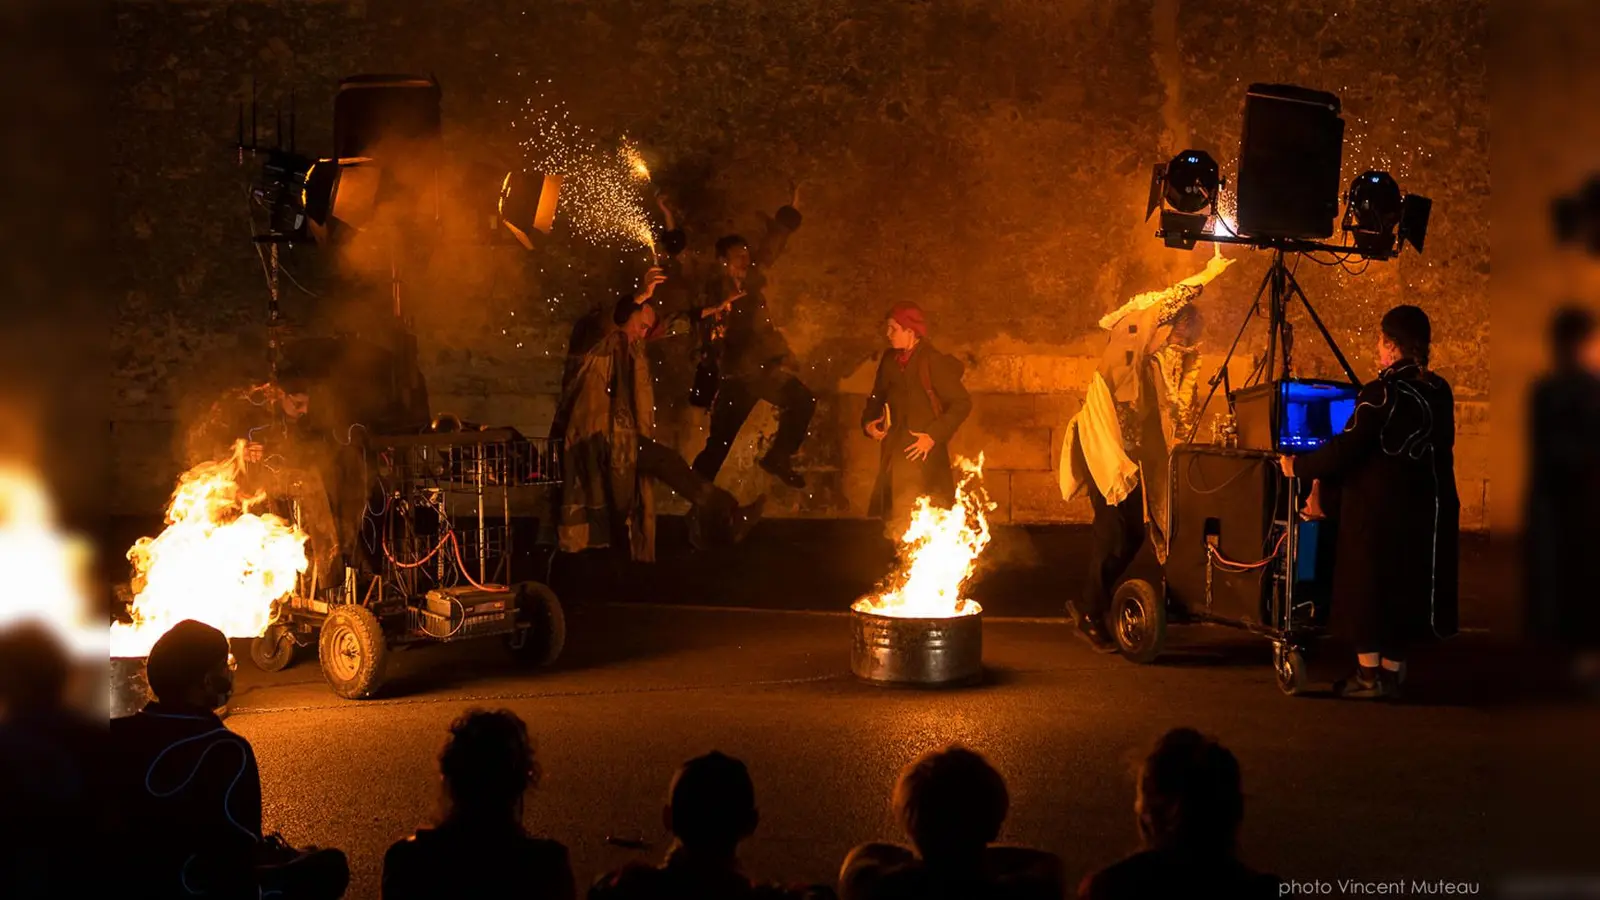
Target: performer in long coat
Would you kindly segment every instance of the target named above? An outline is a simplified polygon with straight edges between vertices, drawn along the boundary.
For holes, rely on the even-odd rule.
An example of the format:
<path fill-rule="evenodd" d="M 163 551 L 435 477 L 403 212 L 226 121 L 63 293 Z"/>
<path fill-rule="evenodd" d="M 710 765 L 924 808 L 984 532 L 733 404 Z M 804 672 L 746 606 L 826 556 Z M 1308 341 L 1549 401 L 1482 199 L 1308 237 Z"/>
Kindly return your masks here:
<path fill-rule="evenodd" d="M 1399 306 L 1382 317 L 1378 359 L 1384 367 L 1377 379 L 1363 387 L 1346 430 L 1307 455 L 1282 457 L 1284 473 L 1304 479 L 1322 479 L 1339 490 L 1331 622 L 1335 631 L 1355 643 L 1358 654 L 1357 674 L 1336 684 L 1336 692 L 1348 697 L 1379 698 L 1397 694 L 1409 648 L 1421 642 L 1455 634 L 1457 627 L 1459 504 L 1453 466 L 1454 402 L 1450 384 L 1427 368 L 1431 330 L 1426 313 L 1414 306 Z"/>
<path fill-rule="evenodd" d="M 654 396 L 645 343 L 658 322 L 653 304 L 624 296 L 615 305 L 611 329 L 582 356 L 570 378 L 559 407 L 562 472 L 555 521 L 559 550 L 570 553 L 608 547 L 639 563 L 655 561 L 655 510 L 653 481 L 661 482 L 692 503 L 691 536 L 699 544 L 735 542 L 743 538 L 759 517 L 764 497 L 741 509 L 731 495 L 695 473 L 676 451 L 654 441 Z"/>
<path fill-rule="evenodd" d="M 925 314 L 914 302 L 900 302 L 886 316 L 886 334 L 891 346 L 881 357 L 872 391 L 862 413 L 862 429 L 880 443 L 880 463 L 868 511 L 871 516 L 885 518 L 891 530 L 906 524 L 918 498 L 926 495 L 934 505 L 948 508 L 955 500 L 948 443 L 971 410 L 971 400 L 962 382 L 963 366 L 958 359 L 935 348 L 928 339 Z"/>

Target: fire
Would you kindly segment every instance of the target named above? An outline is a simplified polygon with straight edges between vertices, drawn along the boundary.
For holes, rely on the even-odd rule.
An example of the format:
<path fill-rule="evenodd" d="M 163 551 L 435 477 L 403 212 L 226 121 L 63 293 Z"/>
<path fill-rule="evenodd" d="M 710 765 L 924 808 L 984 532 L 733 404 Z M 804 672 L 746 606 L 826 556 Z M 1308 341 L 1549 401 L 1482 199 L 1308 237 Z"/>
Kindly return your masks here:
<path fill-rule="evenodd" d="M 73 652 L 85 656 L 104 648 L 104 634 L 88 623 L 88 574 L 90 551 L 87 540 L 60 530 L 53 505 L 38 476 L 25 469 L 0 464 L 0 569 L 13 581 L 0 596 L 0 629 L 26 621 L 40 622 L 53 631 Z"/>
<path fill-rule="evenodd" d="M 856 611 L 898 618 L 942 618 L 979 614 L 981 605 L 960 596 L 991 536 L 986 512 L 994 507 L 982 486 L 983 455 L 975 462 L 961 457 L 955 461 L 960 473 L 954 506 L 946 510 L 932 505 L 928 497 L 919 498 L 898 551 L 902 563 L 880 591 L 857 601 L 853 607 Z"/>
<path fill-rule="evenodd" d="M 274 603 L 292 593 L 298 576 L 307 570 L 306 535 L 290 522 L 272 514 L 251 511 L 265 501 L 265 493 L 247 494 L 238 482 L 244 467 L 245 442 L 239 441 L 230 459 L 201 463 L 182 475 L 169 503 L 166 528 L 155 538 L 142 538 L 127 552 L 134 569 L 133 625 L 114 623 L 111 629 L 111 657 L 144 657 L 162 634 L 185 618 L 206 622 L 234 638 L 260 637 L 271 622 Z"/>

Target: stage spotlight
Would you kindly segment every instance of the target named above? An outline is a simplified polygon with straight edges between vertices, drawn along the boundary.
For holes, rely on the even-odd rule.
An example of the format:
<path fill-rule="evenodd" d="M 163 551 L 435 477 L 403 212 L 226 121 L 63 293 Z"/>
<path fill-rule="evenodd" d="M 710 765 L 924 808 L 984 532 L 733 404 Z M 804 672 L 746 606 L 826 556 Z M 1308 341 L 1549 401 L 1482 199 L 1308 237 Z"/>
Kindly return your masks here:
<path fill-rule="evenodd" d="M 1203 151 L 1186 150 L 1168 163 L 1165 177 L 1164 198 L 1167 204 L 1177 211 L 1188 214 L 1199 213 L 1210 209 L 1216 201 L 1221 180 L 1218 165 L 1211 156 Z"/>
<path fill-rule="evenodd" d="M 1222 182 L 1218 165 L 1207 152 L 1193 149 L 1183 151 L 1167 163 L 1154 167 L 1147 208 L 1147 219 L 1157 208 L 1161 209 L 1160 228 L 1167 247 L 1193 249 L 1198 235 L 1205 233 L 1208 222 L 1215 214 L 1216 204 Z"/>
<path fill-rule="evenodd" d="M 553 225 L 562 178 L 559 174 L 508 172 L 502 182 L 497 210 L 501 224 L 527 249 L 533 249 L 531 231 L 548 233 Z"/>
<path fill-rule="evenodd" d="M 1397 254 L 1402 244 L 1409 242 L 1421 253 L 1432 203 L 1428 199 L 1414 195 L 1403 197 L 1400 187 L 1388 172 L 1368 171 L 1357 177 L 1348 190 L 1343 229 L 1352 236 L 1357 249 L 1367 258 L 1388 259 Z"/>

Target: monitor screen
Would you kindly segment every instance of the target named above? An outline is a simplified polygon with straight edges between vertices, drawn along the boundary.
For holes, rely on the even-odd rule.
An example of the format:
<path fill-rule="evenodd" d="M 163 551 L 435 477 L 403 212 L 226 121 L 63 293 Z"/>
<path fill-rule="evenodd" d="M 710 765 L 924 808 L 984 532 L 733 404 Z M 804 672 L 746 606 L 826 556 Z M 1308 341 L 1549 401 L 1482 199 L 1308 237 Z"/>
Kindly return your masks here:
<path fill-rule="evenodd" d="M 1343 431 L 1354 411 L 1359 387 L 1355 385 L 1320 382 L 1286 380 L 1280 383 L 1282 415 L 1278 438 L 1279 448 L 1288 451 L 1309 451 L 1321 446 L 1328 438 Z"/>

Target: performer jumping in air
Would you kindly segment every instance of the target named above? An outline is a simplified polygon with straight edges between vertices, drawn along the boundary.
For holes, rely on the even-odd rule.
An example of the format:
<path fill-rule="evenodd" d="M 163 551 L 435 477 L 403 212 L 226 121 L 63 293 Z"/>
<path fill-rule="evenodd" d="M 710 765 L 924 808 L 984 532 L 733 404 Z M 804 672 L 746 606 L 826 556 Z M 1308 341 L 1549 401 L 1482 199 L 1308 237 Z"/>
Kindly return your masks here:
<path fill-rule="evenodd" d="M 937 506 L 948 507 L 955 501 L 949 441 L 971 411 L 972 403 L 962 382 L 963 366 L 958 359 L 935 348 L 927 338 L 927 319 L 918 304 L 907 301 L 894 304 L 884 319 L 889 348 L 880 358 L 873 389 L 862 412 L 862 429 L 881 445 L 878 474 L 867 514 L 884 519 L 892 536 L 903 531 L 918 497 L 926 496 Z"/>
<path fill-rule="evenodd" d="M 790 202 L 768 221 L 765 236 L 754 252 L 740 235 L 728 235 L 717 240 L 716 251 L 720 266 L 707 285 L 702 304 L 695 312 L 702 334 L 702 365 L 716 370 L 716 387 L 706 445 L 693 462 L 695 471 L 705 478 L 714 480 L 757 401 L 765 400 L 777 407 L 779 423 L 772 445 L 758 465 L 790 488 L 804 488 L 805 480 L 793 467 L 793 458 L 805 439 L 817 399 L 793 372 L 793 355 L 785 339 L 771 321 L 763 291 L 766 270 L 779 258 L 790 236 L 801 224 L 796 186 Z"/>
<path fill-rule="evenodd" d="M 1147 522 L 1156 530 L 1155 550 L 1164 559 L 1167 457 L 1172 445 L 1188 437 L 1198 412 L 1199 354 L 1195 346 L 1201 332 L 1201 315 L 1193 303 L 1207 285 L 1234 262 L 1221 256 L 1219 250 L 1202 272 L 1164 290 L 1140 294 L 1098 322 L 1110 334 L 1107 348 L 1089 384 L 1082 409 L 1068 422 L 1059 469 L 1062 497 L 1071 500 L 1087 491 L 1094 513 L 1091 564 L 1080 603 L 1068 602 L 1067 611 L 1082 636 L 1103 653 L 1117 650 L 1105 624 L 1115 586 L 1144 544 Z"/>

